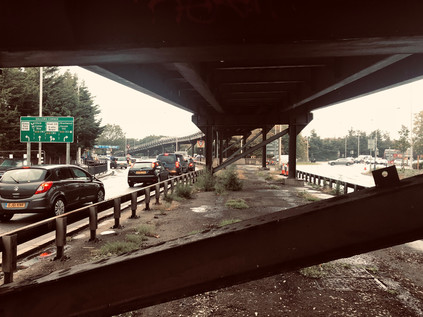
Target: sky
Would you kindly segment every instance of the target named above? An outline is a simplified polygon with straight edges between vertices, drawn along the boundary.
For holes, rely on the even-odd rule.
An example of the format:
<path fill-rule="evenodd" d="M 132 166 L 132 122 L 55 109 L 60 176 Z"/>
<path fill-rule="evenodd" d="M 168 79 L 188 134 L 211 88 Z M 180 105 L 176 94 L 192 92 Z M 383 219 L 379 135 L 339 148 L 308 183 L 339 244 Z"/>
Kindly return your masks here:
<path fill-rule="evenodd" d="M 63 70 L 68 69 L 71 73 L 76 74 L 81 82 L 83 81 L 94 99 L 94 103 L 98 105 L 101 112 L 98 118 L 102 120 L 101 125 L 111 124 L 115 124 L 121 127 L 127 138 L 141 139 L 147 136 L 154 135 L 161 135 L 173 137 L 186 136 L 199 132 L 199 128 L 191 121 L 192 114 L 176 107 L 115 82 L 104 77 L 79 67 L 62 67 Z"/>
<path fill-rule="evenodd" d="M 83 81 L 92 95 L 101 112 L 100 117 L 103 125 L 108 124 L 116 124 L 121 127 L 127 138 L 141 139 L 149 135 L 186 136 L 200 131 L 191 121 L 191 113 L 151 97 L 84 69 L 77 67 L 63 67 L 78 76 L 79 80 Z M 412 83 L 401 86 L 314 111 L 313 112 L 314 120 L 300 133 L 304 136 L 309 136 L 314 129 L 320 138 L 345 137 L 350 129 L 359 130 L 369 134 L 377 129 L 389 133 L 392 139 L 397 139 L 399 130 L 403 124 L 410 129 L 415 114 L 423 110 L 423 80 L 419 80 Z"/>

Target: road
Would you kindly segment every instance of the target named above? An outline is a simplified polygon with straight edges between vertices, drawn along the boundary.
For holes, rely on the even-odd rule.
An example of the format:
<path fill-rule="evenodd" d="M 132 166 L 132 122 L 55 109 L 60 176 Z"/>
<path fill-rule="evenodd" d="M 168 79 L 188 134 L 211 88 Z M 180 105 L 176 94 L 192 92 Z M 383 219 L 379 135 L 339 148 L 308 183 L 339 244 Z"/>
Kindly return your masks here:
<path fill-rule="evenodd" d="M 321 162 L 311 165 L 297 165 L 297 170 L 307 172 L 326 177 L 343 181 L 364 186 L 369 187 L 375 186 L 374 181 L 372 176 L 369 172 L 371 167 L 373 169 L 374 167 L 367 164 L 356 164 L 348 166 L 342 165 L 336 165 L 332 166 L 325 162 Z M 384 166 L 377 166 L 377 168 L 381 168 Z"/>
<path fill-rule="evenodd" d="M 369 171 L 369 165 L 361 164 L 357 164 L 350 166 L 337 165 L 333 166 L 328 165 L 326 161 L 318 164 L 308 165 L 298 165 L 297 169 L 302 171 L 345 181 L 365 186 L 374 186 L 374 182 L 371 174 L 364 174 Z M 113 169 L 109 175 L 101 178 L 105 186 L 106 194 L 106 199 L 110 199 L 135 190 L 142 184 L 137 184 L 134 188 L 130 188 L 127 183 L 127 177 L 128 169 Z M 45 219 L 45 215 L 33 214 L 16 214 L 9 223 L 0 223 L 0 234 L 12 231 L 19 228 Z"/>

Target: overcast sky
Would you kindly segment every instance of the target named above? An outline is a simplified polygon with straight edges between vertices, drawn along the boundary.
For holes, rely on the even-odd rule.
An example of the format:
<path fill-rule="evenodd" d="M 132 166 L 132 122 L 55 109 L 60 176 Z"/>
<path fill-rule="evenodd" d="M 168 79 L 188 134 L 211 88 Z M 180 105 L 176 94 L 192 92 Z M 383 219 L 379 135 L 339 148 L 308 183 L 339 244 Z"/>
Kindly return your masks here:
<path fill-rule="evenodd" d="M 132 138 L 141 139 L 147 136 L 153 135 L 176 136 L 186 136 L 201 131 L 191 121 L 192 114 L 139 92 L 94 73 L 78 67 L 63 67 L 78 75 L 79 81 L 83 81 L 94 98 L 94 102 L 98 105 L 101 112 L 99 117 L 102 121 L 102 125 L 111 124 L 115 124 L 121 127 L 127 138 Z"/>
<path fill-rule="evenodd" d="M 79 79 L 84 81 L 101 111 L 100 117 L 103 125 L 108 124 L 116 124 L 121 126 L 127 137 L 140 139 L 150 135 L 185 136 L 200 131 L 191 121 L 192 114 L 114 82 L 110 80 L 78 67 L 68 67 L 71 72 L 77 74 Z M 393 139 L 398 138 L 398 132 L 403 124 L 410 128 L 412 115 L 423 110 L 423 79 L 410 84 L 401 86 L 388 90 L 319 110 L 313 112 L 315 118 L 302 132 L 302 136 L 308 136 L 313 129 L 322 138 L 345 136 L 351 128 L 369 133 L 377 129 L 388 132 Z"/>

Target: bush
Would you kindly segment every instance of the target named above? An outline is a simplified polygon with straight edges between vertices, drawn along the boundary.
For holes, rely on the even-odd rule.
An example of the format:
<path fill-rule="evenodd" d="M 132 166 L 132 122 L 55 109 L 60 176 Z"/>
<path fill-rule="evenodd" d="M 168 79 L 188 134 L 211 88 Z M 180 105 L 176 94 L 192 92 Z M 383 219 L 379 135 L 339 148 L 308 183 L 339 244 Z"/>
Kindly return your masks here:
<path fill-rule="evenodd" d="M 206 171 L 206 172 L 199 176 L 195 185 L 199 190 L 207 191 L 211 191 L 215 190 L 216 179 L 210 171 Z"/>
<path fill-rule="evenodd" d="M 191 199 L 192 197 L 192 187 L 189 185 L 182 184 L 178 184 L 175 188 L 175 195 L 186 199 Z"/>
<path fill-rule="evenodd" d="M 226 190 L 234 191 L 238 191 L 242 190 L 243 185 L 241 181 L 240 181 L 236 172 L 234 168 L 230 168 L 225 171 L 221 177 L 221 180 Z"/>

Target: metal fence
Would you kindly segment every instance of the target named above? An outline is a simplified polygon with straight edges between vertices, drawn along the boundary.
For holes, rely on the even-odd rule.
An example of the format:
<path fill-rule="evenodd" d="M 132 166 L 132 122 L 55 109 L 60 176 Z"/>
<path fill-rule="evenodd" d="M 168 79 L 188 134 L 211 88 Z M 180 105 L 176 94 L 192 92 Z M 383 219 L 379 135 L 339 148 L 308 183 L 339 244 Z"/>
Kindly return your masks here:
<path fill-rule="evenodd" d="M 300 179 L 305 181 L 322 187 L 326 186 L 332 189 L 336 189 L 337 187 L 342 188 L 343 193 L 346 194 L 349 192 L 353 192 L 367 188 L 368 187 L 356 184 L 327 177 L 297 170 L 296 175 L 297 179 Z M 348 190 L 351 189 L 351 191 Z"/>
<path fill-rule="evenodd" d="M 86 167 L 84 167 L 90 174 L 95 175 L 96 175 L 107 172 L 108 170 L 108 164 L 106 163 L 104 163 L 102 164 L 89 165 Z"/>
<path fill-rule="evenodd" d="M 113 208 L 114 225 L 113 228 L 119 228 L 122 206 L 123 203 L 130 201 L 130 207 L 132 211 L 131 218 L 137 218 L 136 211 L 139 203 L 145 203 L 145 210 L 149 210 L 151 197 L 155 198 L 156 203 L 159 203 L 161 193 L 166 196 L 169 190 L 173 193 L 174 188 L 178 183 L 187 184 L 192 184 L 196 182 L 198 176 L 202 174 L 205 170 L 198 170 L 151 185 L 121 196 L 110 199 L 74 210 L 59 216 L 53 217 L 1 235 L 0 251 L 2 254 L 2 270 L 4 274 L 4 285 L 13 282 L 13 273 L 17 267 L 17 246 L 51 232 L 56 231 L 56 259 L 62 259 L 64 256 L 64 248 L 66 244 L 66 238 L 68 226 L 81 220 L 85 219 L 89 220 L 90 237 L 90 241 L 95 240 L 99 214 Z"/>

